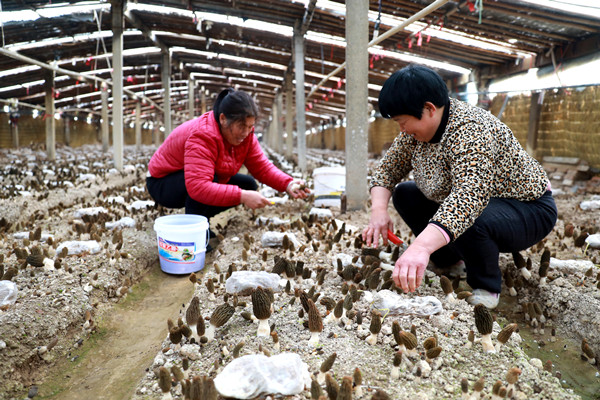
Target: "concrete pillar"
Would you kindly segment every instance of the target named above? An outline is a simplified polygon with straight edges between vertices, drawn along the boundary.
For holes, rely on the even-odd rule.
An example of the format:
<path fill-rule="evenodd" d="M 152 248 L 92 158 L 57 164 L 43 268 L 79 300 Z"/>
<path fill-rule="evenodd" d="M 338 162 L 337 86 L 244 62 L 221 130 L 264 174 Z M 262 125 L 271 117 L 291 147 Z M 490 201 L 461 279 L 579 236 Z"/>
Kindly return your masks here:
<path fill-rule="evenodd" d="M 55 111 L 54 96 L 54 71 L 46 70 L 45 73 L 45 110 L 47 117 L 45 118 L 46 150 L 48 160 L 56 160 L 56 147 L 55 120 L 54 115 Z"/>
<path fill-rule="evenodd" d="M 153 127 L 153 132 L 152 130 L 153 138 L 153 144 L 157 146 L 161 145 L 160 144 L 160 137 L 159 139 L 160 134 L 160 130 L 158 125 L 156 123 Z"/>
<path fill-rule="evenodd" d="M 203 114 L 207 112 L 206 95 L 206 91 L 204 87 L 202 87 L 201 92 L 201 114 Z"/>
<path fill-rule="evenodd" d="M 276 96 L 275 100 L 276 118 L 275 123 L 276 121 L 276 130 L 275 135 L 276 133 L 277 143 L 276 150 L 279 155 L 283 154 L 283 94 L 280 90 Z"/>
<path fill-rule="evenodd" d="M 276 96 L 273 101 L 271 115 L 271 147 L 275 152 L 276 150 L 277 153 L 280 140 L 279 140 L 277 128 L 277 121 L 278 117 L 277 112 L 277 107 L 276 105 L 277 101 Z"/>
<path fill-rule="evenodd" d="M 286 92 L 285 97 L 285 124 L 286 132 L 287 136 L 285 141 L 286 145 L 285 155 L 288 160 L 291 160 L 293 156 L 293 94 L 292 77 L 290 72 L 286 76 L 285 88 Z"/>
<path fill-rule="evenodd" d="M 135 122 L 135 139 L 136 149 L 139 150 L 141 149 L 142 139 L 142 134 L 141 111 L 141 102 L 139 99 L 136 101 Z"/>
<path fill-rule="evenodd" d="M 188 79 L 188 105 L 189 119 L 193 119 L 195 116 L 195 82 L 190 76 Z"/>
<path fill-rule="evenodd" d="M 170 54 L 167 52 L 163 52 L 162 56 L 161 75 L 162 79 L 162 83 L 164 90 L 163 98 L 164 120 L 164 126 L 165 130 L 164 135 L 166 137 L 170 134 L 172 129 L 171 112 L 170 85 L 170 77 L 171 65 Z"/>
<path fill-rule="evenodd" d="M 18 119 L 15 120 L 11 119 L 10 129 L 11 131 L 12 143 L 12 147 L 16 149 L 17 148 L 19 147 L 19 140 L 18 123 Z"/>
<path fill-rule="evenodd" d="M 112 0 L 111 4 L 113 37 L 112 41 L 113 61 L 113 97 L 112 116 L 113 126 L 112 133 L 113 139 L 114 167 L 120 171 L 123 169 L 123 78 L 123 60 L 122 56 L 123 46 L 123 9 L 124 5 L 122 0 Z"/>
<path fill-rule="evenodd" d="M 101 103 L 102 107 L 101 114 L 101 131 L 102 151 L 107 153 L 109 146 L 109 124 L 108 101 L 108 85 L 103 82 L 101 86 Z"/>
<path fill-rule="evenodd" d="M 64 132 L 65 144 L 68 146 L 72 145 L 71 144 L 70 136 L 71 130 L 71 119 L 66 117 L 64 119 Z"/>
<path fill-rule="evenodd" d="M 368 14 L 369 6 L 368 0 L 347 0 L 346 31 L 347 46 L 346 51 L 346 134 L 345 138 L 346 156 L 346 187 L 347 210 L 360 210 L 369 196 L 367 180 L 368 130 L 368 48 L 369 29 L 368 20 L 364 16 Z"/>
<path fill-rule="evenodd" d="M 304 39 L 300 32 L 299 28 L 294 28 L 294 65 L 296 84 L 296 117 L 298 165 L 301 171 L 305 173 L 307 168 L 306 155 L 306 131 L 305 108 L 304 72 Z"/>

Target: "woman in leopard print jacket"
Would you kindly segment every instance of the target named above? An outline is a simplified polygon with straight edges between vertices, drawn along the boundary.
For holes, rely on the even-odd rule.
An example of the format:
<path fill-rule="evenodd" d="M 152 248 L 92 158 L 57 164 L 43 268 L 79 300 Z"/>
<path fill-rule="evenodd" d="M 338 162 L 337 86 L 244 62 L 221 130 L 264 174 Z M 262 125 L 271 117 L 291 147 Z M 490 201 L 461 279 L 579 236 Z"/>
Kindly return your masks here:
<path fill-rule="evenodd" d="M 387 244 L 387 231 L 394 228 L 386 207 L 391 197 L 399 214 L 417 237 L 397 261 L 393 274 L 394 282 L 406 292 L 413 292 L 420 284 L 429 260 L 442 269 L 463 261 L 467 272 L 467 281 L 474 290 L 469 300 L 473 304 L 481 303 L 492 309 L 497 305 L 501 287 L 502 276 L 498 263 L 499 253 L 520 251 L 537 243 L 551 231 L 556 221 L 557 212 L 546 173 L 538 162 L 526 153 L 508 127 L 487 111 L 449 97 L 446 85 L 437 73 L 423 66 L 410 65 L 393 74 L 385 83 L 379 95 L 379 110 L 384 117 L 393 119 L 400 125 L 401 131 L 377 167 L 370 185 L 372 207 L 369 225 L 362 232 L 367 245 L 378 245 L 379 234 Z M 414 181 L 403 181 L 413 171 Z"/>

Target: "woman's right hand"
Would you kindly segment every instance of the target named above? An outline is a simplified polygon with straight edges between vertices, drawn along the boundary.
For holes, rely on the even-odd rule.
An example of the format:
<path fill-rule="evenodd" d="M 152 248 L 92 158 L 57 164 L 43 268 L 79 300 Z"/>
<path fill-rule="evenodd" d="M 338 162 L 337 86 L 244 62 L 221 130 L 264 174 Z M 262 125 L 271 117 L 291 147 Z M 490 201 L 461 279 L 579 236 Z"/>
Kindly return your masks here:
<path fill-rule="evenodd" d="M 247 207 L 251 209 L 263 208 L 264 207 L 271 204 L 269 200 L 256 191 L 248 190 L 242 190 L 241 199 L 241 203 Z"/>
<path fill-rule="evenodd" d="M 362 237 L 367 246 L 378 247 L 379 241 L 380 234 L 384 245 L 387 245 L 387 235 L 388 229 L 393 231 L 393 223 L 387 211 L 382 209 L 381 210 L 373 209 L 371 213 L 369 224 L 363 231 Z"/>

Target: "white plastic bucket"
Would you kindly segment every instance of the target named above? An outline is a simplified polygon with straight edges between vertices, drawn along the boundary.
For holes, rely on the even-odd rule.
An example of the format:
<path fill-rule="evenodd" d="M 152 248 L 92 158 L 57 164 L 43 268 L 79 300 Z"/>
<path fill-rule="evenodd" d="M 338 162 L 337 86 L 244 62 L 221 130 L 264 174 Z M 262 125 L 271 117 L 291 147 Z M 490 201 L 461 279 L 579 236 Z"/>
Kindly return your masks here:
<path fill-rule="evenodd" d="M 313 170 L 314 189 L 315 199 L 314 205 L 318 207 L 321 206 L 325 206 L 340 207 L 340 197 L 343 192 L 345 192 L 346 178 L 346 171 L 345 167 L 321 167 Z"/>
<path fill-rule="evenodd" d="M 207 218 L 199 215 L 185 214 L 177 214 L 160 217 L 155 220 L 154 229 L 157 234 L 157 241 L 160 264 L 162 270 L 167 273 L 174 274 L 187 274 L 201 270 L 204 266 L 206 250 L 206 246 L 209 238 L 209 226 Z"/>

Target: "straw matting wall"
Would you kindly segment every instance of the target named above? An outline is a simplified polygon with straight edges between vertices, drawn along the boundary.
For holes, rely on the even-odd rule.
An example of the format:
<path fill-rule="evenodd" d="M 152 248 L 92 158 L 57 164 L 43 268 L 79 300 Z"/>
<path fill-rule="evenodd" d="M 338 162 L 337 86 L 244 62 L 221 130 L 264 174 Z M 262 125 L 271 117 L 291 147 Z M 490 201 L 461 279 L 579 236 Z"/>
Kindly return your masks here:
<path fill-rule="evenodd" d="M 600 86 L 590 86 L 579 88 L 569 88 L 545 91 L 543 99 L 538 128 L 535 154 L 536 158 L 541 159 L 545 156 L 568 157 L 576 157 L 587 162 L 591 167 L 600 168 Z M 510 98 L 501 119 L 509 126 L 521 144 L 525 147 L 527 138 L 531 97 L 527 95 L 519 95 Z M 504 100 L 504 96 L 495 96 L 490 111 L 497 116 Z"/>
<path fill-rule="evenodd" d="M 41 117 L 34 118 L 30 115 L 26 115 L 19 118 L 18 125 L 19 146 L 29 146 L 35 144 L 45 144 L 45 120 Z M 89 124 L 85 121 L 79 120 L 78 121 L 70 120 L 69 125 L 70 136 L 69 145 L 72 147 L 78 147 L 86 144 L 101 143 L 100 128 L 97 123 Z M 12 138 L 11 127 L 8 122 L 8 113 L 0 113 L 0 148 L 12 148 Z M 65 131 L 65 120 L 62 118 L 55 121 L 55 139 L 57 144 L 66 144 Z M 128 145 L 135 144 L 135 128 L 128 127 L 123 129 L 124 143 Z M 152 131 L 147 129 L 142 129 L 142 144 L 152 144 Z M 109 140 L 112 144 L 111 128 L 109 126 Z"/>

